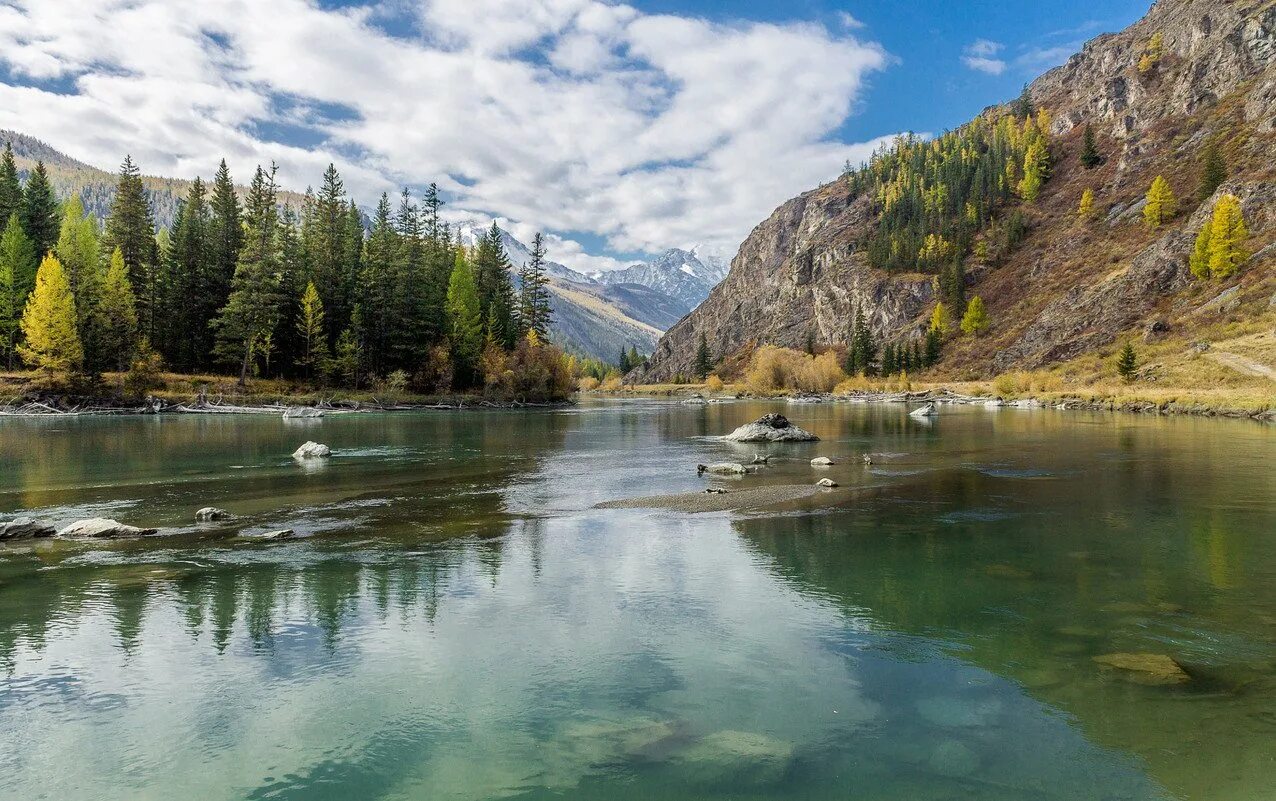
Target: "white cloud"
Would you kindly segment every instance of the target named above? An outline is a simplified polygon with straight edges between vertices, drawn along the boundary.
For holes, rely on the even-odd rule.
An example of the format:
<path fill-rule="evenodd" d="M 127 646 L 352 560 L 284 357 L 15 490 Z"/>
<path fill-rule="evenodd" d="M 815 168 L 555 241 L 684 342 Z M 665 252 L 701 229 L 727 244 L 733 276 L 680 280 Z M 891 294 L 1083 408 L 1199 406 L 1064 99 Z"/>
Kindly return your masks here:
<path fill-rule="evenodd" d="M 875 146 L 840 143 L 834 135 L 861 96 L 866 76 L 888 62 L 882 49 L 848 34 L 813 24 L 716 23 L 668 15 L 651 15 L 603 0 L 421 0 L 410 5 L 409 25 L 388 34 L 385 14 L 368 9 L 322 10 L 308 0 L 10 0 L 0 7 L 0 62 L 26 86 L 0 84 L 0 125 L 37 136 L 81 159 L 110 168 L 129 151 L 147 172 L 180 176 L 208 175 L 222 155 L 242 180 L 258 162 L 278 161 L 283 185 L 298 189 L 315 182 L 332 159 L 359 201 L 370 204 L 379 192 L 436 181 L 449 192 L 449 212 L 458 218 L 506 218 L 512 230 L 588 231 L 604 238 L 612 252 L 647 252 L 699 243 L 731 249 L 781 201 L 834 175 L 845 159 L 860 160 Z M 613 258 L 589 256 L 574 241 L 553 237 L 555 259 L 584 270 L 619 265 Z"/>
<path fill-rule="evenodd" d="M 985 39 L 979 39 L 966 47 L 963 52 L 962 61 L 968 68 L 991 75 L 1001 75 L 1007 67 L 1006 61 L 996 57 L 1005 46 L 999 43 Z"/>

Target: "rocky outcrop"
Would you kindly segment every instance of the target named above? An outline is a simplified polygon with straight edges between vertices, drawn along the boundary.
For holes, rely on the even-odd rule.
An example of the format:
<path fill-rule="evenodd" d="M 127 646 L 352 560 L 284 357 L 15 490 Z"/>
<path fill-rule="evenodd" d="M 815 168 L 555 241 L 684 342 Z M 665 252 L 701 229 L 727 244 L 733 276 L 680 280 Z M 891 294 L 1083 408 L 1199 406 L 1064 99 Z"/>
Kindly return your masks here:
<path fill-rule="evenodd" d="M 731 433 L 722 438 L 727 441 L 738 442 L 804 442 L 819 441 L 817 436 L 794 425 L 782 415 L 771 413 L 751 423 L 741 426 Z"/>
<path fill-rule="evenodd" d="M 53 537 L 57 529 L 50 523 L 29 517 L 19 517 L 10 521 L 0 523 L 0 541 L 9 540 L 21 540 Z"/>
<path fill-rule="evenodd" d="M 56 536 L 61 539 L 111 539 L 148 536 L 158 533 L 156 528 L 141 528 L 123 524 L 112 519 L 100 518 L 92 518 L 77 521 L 58 531 Z"/>

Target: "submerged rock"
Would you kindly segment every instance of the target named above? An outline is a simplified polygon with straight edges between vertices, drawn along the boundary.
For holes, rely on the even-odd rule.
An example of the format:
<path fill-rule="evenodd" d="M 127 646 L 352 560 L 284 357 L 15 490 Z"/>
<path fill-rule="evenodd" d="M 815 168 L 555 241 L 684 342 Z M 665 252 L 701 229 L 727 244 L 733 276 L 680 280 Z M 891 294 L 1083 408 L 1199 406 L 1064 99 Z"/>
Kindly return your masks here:
<path fill-rule="evenodd" d="M 11 521 L 0 523 L 0 540 L 11 540 L 44 538 L 53 537 L 57 529 L 50 523 L 29 517 L 20 517 Z"/>
<path fill-rule="evenodd" d="M 294 459 L 326 458 L 331 456 L 331 451 L 329 447 L 325 445 L 311 441 L 307 441 L 296 450 L 292 455 Z"/>
<path fill-rule="evenodd" d="M 100 518 L 92 518 L 77 521 L 65 527 L 57 533 L 57 538 L 68 539 L 106 539 L 147 536 L 157 534 L 157 528 L 142 528 L 126 525 L 112 519 Z"/>
<path fill-rule="evenodd" d="M 731 433 L 722 438 L 726 440 L 737 442 L 781 442 L 790 441 L 803 442 L 818 441 L 819 437 L 793 425 L 785 416 L 772 412 L 751 423 L 741 426 Z"/>
<path fill-rule="evenodd" d="M 1150 653 L 1115 653 L 1093 657 L 1094 661 L 1101 666 L 1117 670 L 1127 679 L 1136 683 L 1154 686 L 1165 686 L 1185 684 L 1191 681 L 1191 677 L 1176 660 L 1167 655 Z"/>
<path fill-rule="evenodd" d="M 701 739 L 678 756 L 677 761 L 687 768 L 693 781 L 704 783 L 742 782 L 760 784 L 774 783 L 782 779 L 792 761 L 794 749 L 791 744 L 760 733 L 724 730 L 709 735 Z"/>
<path fill-rule="evenodd" d="M 732 475 L 742 475 L 749 471 L 742 464 L 736 463 L 716 463 L 709 465 L 698 465 L 698 474 L 711 473 L 709 474 Z"/>
<path fill-rule="evenodd" d="M 231 517 L 230 513 L 222 509 L 214 507 L 206 507 L 196 511 L 196 522 L 210 522 L 224 520 Z"/>
<path fill-rule="evenodd" d="M 816 467 L 829 466 L 833 465 L 834 463 L 829 457 L 817 457 L 810 461 L 811 465 Z"/>
<path fill-rule="evenodd" d="M 241 534 L 240 536 L 246 539 L 261 540 L 284 540 L 296 538 L 298 536 L 293 529 L 283 529 L 257 534 Z"/>

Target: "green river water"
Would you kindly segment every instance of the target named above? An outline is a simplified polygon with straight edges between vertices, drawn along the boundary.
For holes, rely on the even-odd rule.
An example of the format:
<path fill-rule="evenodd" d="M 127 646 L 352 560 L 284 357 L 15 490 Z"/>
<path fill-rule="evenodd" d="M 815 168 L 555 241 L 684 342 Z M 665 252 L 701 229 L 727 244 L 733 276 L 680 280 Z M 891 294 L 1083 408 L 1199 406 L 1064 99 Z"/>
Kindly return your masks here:
<path fill-rule="evenodd" d="M 560 410 L 327 416 L 315 422 L 239 416 L 0 419 L 0 520 L 25 512 L 62 524 L 91 515 L 162 528 L 167 536 L 114 544 L 58 541 L 0 544 L 0 799 L 63 801 L 217 799 L 537 799 L 647 801 L 782 799 L 1206 799 L 1258 801 L 1276 798 L 1276 428 L 1253 422 L 946 406 L 934 422 L 910 420 L 903 405 L 730 402 L 699 408 L 655 401 L 591 402 Z M 811 483 L 827 474 L 842 487 L 766 510 L 701 514 L 593 507 L 601 501 L 724 487 Z M 772 467 L 735 481 L 696 476 L 695 464 L 753 456 L 714 437 L 774 409 L 823 437 L 819 444 L 771 445 Z M 1095 660 L 1109 654 L 1153 654 L 1175 658 L 1191 680 L 1166 686 Z M 288 456 L 305 439 L 330 444 L 334 458 L 302 467 Z M 195 527 L 194 510 L 212 504 L 238 516 L 229 526 Z M 294 541 L 253 542 L 234 535 L 285 528 L 304 536 Z M 816 455 L 838 462 L 819 473 L 808 461 Z"/>

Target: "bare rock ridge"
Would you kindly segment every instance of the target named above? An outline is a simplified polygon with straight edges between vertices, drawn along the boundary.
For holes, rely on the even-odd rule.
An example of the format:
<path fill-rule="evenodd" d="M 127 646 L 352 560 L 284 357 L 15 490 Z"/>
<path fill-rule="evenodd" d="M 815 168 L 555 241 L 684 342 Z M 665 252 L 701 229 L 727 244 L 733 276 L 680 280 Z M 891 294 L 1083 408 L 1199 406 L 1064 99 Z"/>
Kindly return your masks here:
<path fill-rule="evenodd" d="M 1022 208 L 1030 227 L 1025 241 L 994 263 L 967 262 L 967 295 L 980 294 L 997 322 L 983 343 L 951 354 L 957 366 L 984 373 L 1051 363 L 1106 344 L 1158 314 L 1190 320 L 1192 311 L 1175 298 L 1191 282 L 1186 263 L 1196 234 L 1214 203 L 1194 198 L 1197 155 L 1211 137 L 1227 136 L 1230 180 L 1217 192 L 1240 196 L 1257 255 L 1234 281 L 1248 298 L 1272 295 L 1272 238 L 1276 233 L 1276 173 L 1270 157 L 1276 123 L 1276 4 L 1269 0 L 1162 0 L 1126 31 L 1096 37 L 1065 64 L 1039 77 L 1027 90 L 1034 105 L 1049 110 L 1055 169 L 1038 202 Z M 930 275 L 889 273 L 870 267 L 860 247 L 878 221 L 874 198 L 853 196 L 846 180 L 836 180 L 782 204 L 750 234 L 731 263 L 730 273 L 698 308 L 664 334 L 649 365 L 633 374 L 634 381 L 658 382 L 692 374 L 701 335 L 718 358 L 749 344 L 767 343 L 799 348 L 811 338 L 822 344 L 844 344 L 849 338 L 852 310 L 857 304 L 880 342 L 921 335 L 935 298 Z M 1141 199 L 1158 173 L 1170 178 L 1180 199 L 1180 216 L 1153 232 L 1141 229 Z M 1077 159 L 1084 125 L 1093 125 L 1105 161 L 1095 170 L 1083 170 Z M 1099 221 L 1080 232 L 1074 211 L 1083 188 L 1093 188 L 1101 211 Z M 1164 40 L 1164 54 L 1153 70 L 1139 71 L 1140 54 L 1157 32 Z"/>

